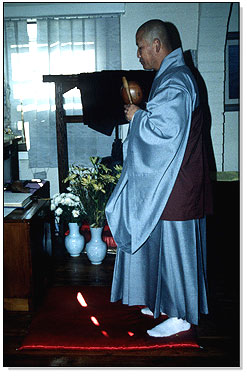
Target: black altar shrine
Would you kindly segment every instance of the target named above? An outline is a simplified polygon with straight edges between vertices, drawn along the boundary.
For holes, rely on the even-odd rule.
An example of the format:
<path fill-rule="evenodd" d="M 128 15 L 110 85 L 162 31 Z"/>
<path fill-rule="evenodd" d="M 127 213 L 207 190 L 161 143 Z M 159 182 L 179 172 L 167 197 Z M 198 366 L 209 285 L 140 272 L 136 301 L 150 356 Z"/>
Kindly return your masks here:
<path fill-rule="evenodd" d="M 106 135 L 110 136 L 115 128 L 116 137 L 113 143 L 112 150 L 112 155 L 119 157 L 122 141 L 119 137 L 119 125 L 127 123 L 124 114 L 124 104 L 120 94 L 122 83 L 122 77 L 125 76 L 128 81 L 137 81 L 142 89 L 143 95 L 142 101 L 140 107 L 144 109 L 155 73 L 152 71 L 134 70 L 126 71 L 108 71 L 76 74 L 70 75 L 43 75 L 43 82 L 55 82 L 56 124 L 57 146 L 58 163 L 59 191 L 64 192 L 67 186 L 63 181 L 67 176 L 69 171 L 68 160 L 67 127 L 67 123 L 80 123 Z M 76 87 L 80 90 L 83 109 L 83 115 L 66 115 L 65 111 L 63 107 L 64 102 L 63 95 L 67 92 Z"/>

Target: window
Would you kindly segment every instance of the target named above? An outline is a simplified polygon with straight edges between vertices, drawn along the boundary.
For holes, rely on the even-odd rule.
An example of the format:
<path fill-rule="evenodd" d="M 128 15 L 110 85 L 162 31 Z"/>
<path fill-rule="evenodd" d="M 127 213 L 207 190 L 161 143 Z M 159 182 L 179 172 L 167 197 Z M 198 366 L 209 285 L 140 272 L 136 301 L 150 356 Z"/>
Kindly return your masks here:
<path fill-rule="evenodd" d="M 5 49 L 5 60 L 4 75 L 10 87 L 11 117 L 11 126 L 15 134 L 20 133 L 24 121 L 27 134 L 29 125 L 30 140 L 29 163 L 30 168 L 49 167 L 57 167 L 57 159 L 55 111 L 55 98 L 54 83 L 43 83 L 43 75 L 77 74 L 85 72 L 91 72 L 112 69 L 120 69 L 120 53 L 119 16 L 103 16 L 105 17 L 71 18 L 49 18 L 22 20 L 6 20 L 4 27 Z M 87 164 L 90 156 L 95 155 L 103 156 L 110 155 L 113 137 L 102 135 L 84 125 L 69 125 L 68 139 L 69 137 L 74 145 L 69 146 L 69 164 L 76 163 Z M 82 115 L 82 109 L 80 93 L 78 89 L 73 89 L 64 95 L 65 100 L 64 107 L 68 115 Z"/>

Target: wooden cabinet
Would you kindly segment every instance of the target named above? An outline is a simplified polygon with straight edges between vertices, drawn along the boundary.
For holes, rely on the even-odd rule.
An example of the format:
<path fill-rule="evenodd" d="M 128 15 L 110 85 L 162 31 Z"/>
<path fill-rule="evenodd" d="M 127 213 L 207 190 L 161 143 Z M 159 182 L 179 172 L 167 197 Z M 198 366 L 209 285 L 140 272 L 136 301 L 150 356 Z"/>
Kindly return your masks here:
<path fill-rule="evenodd" d="M 27 209 L 16 209 L 6 217 L 4 219 L 4 286 L 4 309 L 9 310 L 17 310 L 26 311 L 31 310 L 42 297 L 49 283 L 51 268 L 52 246 L 52 234 L 54 234 L 54 223 L 53 218 L 49 209 L 49 200 L 43 199 L 38 199 Z"/>

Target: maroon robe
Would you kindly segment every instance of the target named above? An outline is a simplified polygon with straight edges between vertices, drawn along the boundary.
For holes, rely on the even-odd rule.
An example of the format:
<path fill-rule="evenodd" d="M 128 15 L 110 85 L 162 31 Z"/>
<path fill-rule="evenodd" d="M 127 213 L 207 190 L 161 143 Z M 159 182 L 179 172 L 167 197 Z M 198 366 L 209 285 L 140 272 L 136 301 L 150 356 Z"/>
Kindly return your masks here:
<path fill-rule="evenodd" d="M 164 210 L 161 216 L 161 220 L 177 221 L 181 221 L 201 218 L 212 213 L 212 198 L 210 176 L 205 146 L 203 140 L 203 115 L 199 106 L 192 114 L 191 128 L 185 154 L 176 180 L 174 186 Z"/>

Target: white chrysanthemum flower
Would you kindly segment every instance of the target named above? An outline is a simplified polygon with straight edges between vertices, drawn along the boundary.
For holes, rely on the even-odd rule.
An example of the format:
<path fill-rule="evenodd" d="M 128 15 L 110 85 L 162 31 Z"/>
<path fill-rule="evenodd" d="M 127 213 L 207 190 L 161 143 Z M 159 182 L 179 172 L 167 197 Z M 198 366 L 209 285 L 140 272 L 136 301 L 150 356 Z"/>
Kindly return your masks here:
<path fill-rule="evenodd" d="M 63 204 L 66 205 L 70 206 L 74 206 L 74 202 L 72 201 L 70 197 L 66 197 L 68 198 L 62 199 L 64 200 Z"/>
<path fill-rule="evenodd" d="M 61 201 L 61 197 L 59 196 L 55 198 L 54 201 L 55 206 L 59 206 L 58 205 Z"/>
<path fill-rule="evenodd" d="M 79 217 L 80 213 L 78 210 L 73 210 L 72 213 L 73 217 Z"/>
<path fill-rule="evenodd" d="M 76 196 L 72 193 L 68 193 L 67 196 L 69 198 L 74 199 L 75 197 Z"/>
<path fill-rule="evenodd" d="M 55 213 L 58 217 L 59 216 L 63 213 L 63 211 L 60 207 L 56 209 Z"/>

